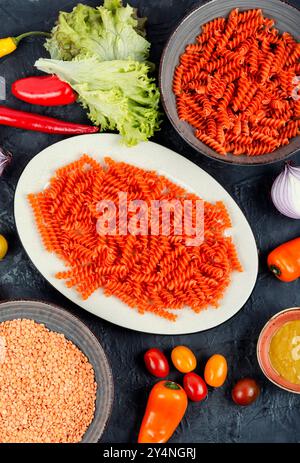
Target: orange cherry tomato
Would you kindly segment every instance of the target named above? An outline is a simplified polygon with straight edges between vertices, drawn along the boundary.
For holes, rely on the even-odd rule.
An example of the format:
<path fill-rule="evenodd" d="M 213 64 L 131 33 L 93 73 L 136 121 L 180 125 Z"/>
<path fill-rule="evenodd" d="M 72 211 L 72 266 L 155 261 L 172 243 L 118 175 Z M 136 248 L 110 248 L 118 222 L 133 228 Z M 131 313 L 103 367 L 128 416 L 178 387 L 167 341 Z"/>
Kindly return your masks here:
<path fill-rule="evenodd" d="M 172 350 L 171 357 L 173 363 L 176 369 L 182 373 L 188 373 L 192 371 L 196 368 L 197 364 L 197 362 L 196 358 L 194 354 L 188 347 L 184 346 L 177 346 Z"/>
<path fill-rule="evenodd" d="M 228 370 L 226 358 L 220 354 L 216 354 L 209 358 L 206 364 L 205 368 L 204 375 L 205 382 L 209 385 L 213 387 L 219 387 L 223 385 L 226 379 Z"/>

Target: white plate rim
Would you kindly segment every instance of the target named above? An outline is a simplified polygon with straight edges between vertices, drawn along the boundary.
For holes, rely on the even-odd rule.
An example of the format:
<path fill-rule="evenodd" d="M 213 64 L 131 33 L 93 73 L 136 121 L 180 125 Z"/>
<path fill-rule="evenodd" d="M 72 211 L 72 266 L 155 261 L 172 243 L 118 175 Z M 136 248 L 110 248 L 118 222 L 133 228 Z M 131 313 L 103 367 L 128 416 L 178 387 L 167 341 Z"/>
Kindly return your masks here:
<path fill-rule="evenodd" d="M 249 224 L 242 211 L 230 195 L 212 176 L 195 164 L 179 154 L 167 148 L 152 142 L 142 143 L 136 147 L 128 148 L 120 144 L 120 136 L 112 134 L 92 134 L 68 138 L 49 146 L 36 155 L 27 165 L 20 176 L 15 192 L 14 209 L 16 228 L 22 244 L 28 256 L 36 268 L 52 286 L 77 305 L 95 315 L 121 327 L 145 333 L 165 335 L 180 335 L 206 331 L 222 324 L 230 319 L 240 311 L 247 301 L 255 286 L 258 270 L 258 258 L 256 242 Z M 96 291 L 87 301 L 82 301 L 74 289 L 67 289 L 61 280 L 56 279 L 45 271 L 44 264 L 39 264 L 41 255 L 48 262 L 56 263 L 55 271 L 59 271 L 63 266 L 57 257 L 44 250 L 39 234 L 35 226 L 31 209 L 25 195 L 31 192 L 39 191 L 46 185 L 45 179 L 49 179 L 56 169 L 79 158 L 85 152 L 101 161 L 106 155 L 148 169 L 154 169 L 173 180 L 180 182 L 188 189 L 210 201 L 223 200 L 233 221 L 232 235 L 244 268 L 244 273 L 234 273 L 232 281 L 218 309 L 209 309 L 197 314 L 188 309 L 180 310 L 178 320 L 174 323 L 162 319 L 151 314 L 141 315 L 114 297 L 108 298 Z M 235 283 L 236 278 L 240 279 L 246 286 L 243 296 L 239 295 L 239 301 L 230 303 L 230 306 L 237 306 L 224 314 L 224 299 L 228 307 L 228 302 L 233 285 L 236 292 L 239 283 Z M 30 189 L 23 187 L 32 171 L 40 165 L 44 168 L 46 158 L 53 160 L 53 168 L 47 167 Z M 197 186 L 201 179 L 205 182 L 214 187 L 208 194 L 203 193 L 203 188 Z M 38 256 L 29 248 L 32 243 L 36 243 L 38 250 Z M 30 240 L 24 230 L 24 223 L 28 228 L 30 235 Z M 61 157 L 57 158 L 59 151 L 63 152 L 67 159 Z M 115 307 L 122 309 L 117 314 L 112 311 Z M 210 199 L 209 194 L 216 195 L 216 191 L 220 196 Z M 98 137 L 101 154 L 99 159 L 99 150 L 97 146 Z M 240 235 L 236 234 L 237 228 L 241 229 Z M 109 313 L 103 306 L 110 306 Z M 246 244 L 247 252 L 240 242 Z M 97 307 L 93 306 L 97 296 Z M 178 176 L 176 170 L 181 171 Z"/>

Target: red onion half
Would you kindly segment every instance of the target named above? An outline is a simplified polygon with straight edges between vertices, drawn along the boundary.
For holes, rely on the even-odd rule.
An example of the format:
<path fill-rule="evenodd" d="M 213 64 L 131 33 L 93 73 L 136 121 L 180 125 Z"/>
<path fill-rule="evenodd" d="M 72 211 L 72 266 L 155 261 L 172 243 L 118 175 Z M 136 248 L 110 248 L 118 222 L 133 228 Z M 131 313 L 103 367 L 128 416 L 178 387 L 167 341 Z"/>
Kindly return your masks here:
<path fill-rule="evenodd" d="M 0 176 L 3 174 L 4 170 L 10 163 L 12 159 L 12 157 L 11 153 L 7 151 L 2 148 L 0 148 Z"/>
<path fill-rule="evenodd" d="M 274 182 L 272 187 L 271 194 L 272 200 L 276 208 L 284 215 L 291 218 L 296 219 L 300 219 L 300 167 L 290 165 L 289 163 L 286 163 L 285 168 L 279 175 Z"/>

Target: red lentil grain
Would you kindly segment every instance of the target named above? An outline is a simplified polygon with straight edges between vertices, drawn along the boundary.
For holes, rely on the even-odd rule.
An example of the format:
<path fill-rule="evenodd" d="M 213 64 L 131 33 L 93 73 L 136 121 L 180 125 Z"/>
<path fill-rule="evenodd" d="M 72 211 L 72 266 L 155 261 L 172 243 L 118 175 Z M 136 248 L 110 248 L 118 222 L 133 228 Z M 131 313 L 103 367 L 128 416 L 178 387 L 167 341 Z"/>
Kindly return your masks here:
<path fill-rule="evenodd" d="M 86 356 L 70 341 L 62 335 L 48 330 L 43 324 L 39 324 L 32 320 L 23 319 L 8 321 L 0 323 L 0 339 L 5 340 L 5 353 L 0 362 L 0 443 L 75 443 L 80 442 L 94 417 L 97 385 L 95 381 L 94 371 Z"/>

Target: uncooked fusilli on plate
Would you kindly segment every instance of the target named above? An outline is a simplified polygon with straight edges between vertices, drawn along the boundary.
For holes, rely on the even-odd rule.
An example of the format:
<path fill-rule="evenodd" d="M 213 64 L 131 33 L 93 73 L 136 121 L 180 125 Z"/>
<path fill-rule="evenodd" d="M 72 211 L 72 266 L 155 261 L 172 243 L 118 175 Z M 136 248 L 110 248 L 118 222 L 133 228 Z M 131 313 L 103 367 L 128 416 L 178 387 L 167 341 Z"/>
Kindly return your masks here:
<path fill-rule="evenodd" d="M 58 170 L 46 189 L 36 194 L 30 194 L 29 199 L 44 246 L 49 252 L 53 252 L 65 262 L 66 271 L 57 273 L 57 278 L 66 280 L 67 288 L 75 287 L 84 300 L 99 288 L 103 288 L 105 295 L 118 297 L 129 306 L 137 309 L 140 313 L 151 312 L 172 321 L 176 320 L 176 310 L 189 306 L 195 313 L 210 306 L 217 306 L 230 282 L 232 271 L 242 271 L 232 239 L 223 232 L 232 225 L 229 216 L 223 203 L 201 202 L 204 206 L 204 242 L 196 246 L 187 245 L 188 235 L 171 233 L 177 219 L 175 212 L 171 218 L 171 232 L 167 234 L 162 234 L 162 224 L 159 220 L 159 231 L 157 235 L 151 234 L 150 220 L 145 234 L 116 233 L 100 234 L 97 225 L 104 212 L 99 210 L 99 201 L 105 200 L 118 204 L 119 192 L 127 194 L 127 204 L 134 200 L 143 200 L 151 212 L 152 200 L 177 200 L 182 204 L 186 200 L 196 203 L 198 197 L 153 171 L 147 171 L 122 162 L 116 162 L 107 157 L 103 166 L 85 154 L 81 159 Z M 116 226 L 120 223 L 124 213 L 116 207 Z M 194 224 L 196 209 L 192 208 L 191 216 Z M 128 211 L 127 223 L 132 217 Z"/>

